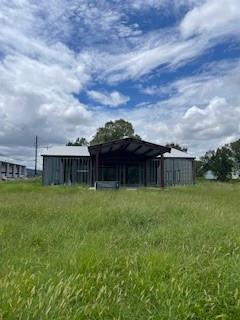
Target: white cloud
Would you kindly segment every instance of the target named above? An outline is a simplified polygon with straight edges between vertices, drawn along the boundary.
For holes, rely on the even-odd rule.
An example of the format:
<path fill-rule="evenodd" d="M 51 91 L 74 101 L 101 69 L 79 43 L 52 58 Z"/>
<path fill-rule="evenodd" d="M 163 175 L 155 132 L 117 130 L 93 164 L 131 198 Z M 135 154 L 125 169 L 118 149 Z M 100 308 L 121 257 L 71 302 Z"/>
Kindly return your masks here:
<path fill-rule="evenodd" d="M 184 37 L 189 37 L 196 34 L 207 33 L 209 37 L 214 37 L 222 35 L 227 34 L 235 33 L 239 35 L 240 31 L 239 29 L 240 11 L 240 4 L 239 0 L 213 0 L 209 1 L 205 1 L 201 6 L 195 6 L 192 10 L 188 12 L 181 23 L 180 28 L 182 33 Z"/>
<path fill-rule="evenodd" d="M 123 95 L 117 91 L 112 91 L 114 92 L 108 93 L 104 92 L 104 93 L 93 90 L 88 91 L 88 93 L 89 97 L 102 105 L 104 105 L 112 107 L 118 107 L 118 106 L 126 104 L 130 99 L 129 97 Z"/>
<path fill-rule="evenodd" d="M 240 36 L 239 19 L 240 21 L 240 2 L 237 0 L 214 0 L 210 1 L 179 1 L 178 5 L 185 5 L 194 7 L 185 16 L 179 25 L 169 29 L 158 30 L 141 35 L 130 45 L 121 47 L 113 45 L 109 51 L 99 50 L 86 51 L 84 56 L 88 57 L 91 67 L 99 74 L 100 78 L 106 80 L 111 83 L 117 83 L 125 80 L 132 79 L 136 80 L 154 71 L 156 68 L 161 67 L 165 70 L 167 69 L 175 69 L 202 55 L 204 53 L 218 44 L 227 37 Z M 162 7 L 165 5 L 164 1 L 145 2 L 150 6 Z M 134 5 L 136 9 L 141 7 L 141 0 L 137 0 Z M 172 7 L 174 8 L 174 1 Z"/>
<path fill-rule="evenodd" d="M 181 7 L 184 6 L 188 8 L 190 8 L 195 5 L 203 2 L 203 0 L 147 0 L 149 1 L 143 0 L 133 0 L 131 1 L 127 1 L 127 2 L 126 6 L 135 10 L 148 10 L 149 8 L 159 10 L 164 10 L 162 9 L 169 10 L 178 10 L 180 6 Z"/>
<path fill-rule="evenodd" d="M 47 141 L 58 143 L 63 143 L 70 137 L 83 132 L 91 119 L 92 114 L 85 105 L 81 103 L 72 96 L 74 92 L 78 93 L 85 85 L 89 79 L 89 75 L 86 73 L 85 68 L 68 50 L 61 46 L 61 51 L 46 47 L 43 59 L 35 59 L 18 53 L 6 55 L 5 59 L 0 62 L 0 108 L 2 116 L 0 121 L 1 125 L 0 130 L 0 145 L 5 146 L 27 146 L 32 145 L 33 137 L 37 134 L 41 135 L 42 142 L 47 144 Z M 66 62 L 62 61 L 59 62 L 59 55 L 67 57 Z"/>
<path fill-rule="evenodd" d="M 124 10 L 125 6 L 120 2 L 111 2 L 107 0 L 96 1 L 76 0 L 58 0 L 54 1 L 43 0 L 41 3 L 41 10 L 36 11 L 38 16 L 42 11 L 47 14 L 45 24 L 47 28 L 47 33 L 43 33 L 46 38 L 53 39 L 58 39 L 64 42 L 67 42 L 74 37 L 75 46 L 98 44 L 102 42 L 107 43 L 121 39 L 123 40 L 129 37 L 135 36 L 141 33 L 137 24 L 133 23 L 133 24 L 128 23 L 125 11 Z"/>
<path fill-rule="evenodd" d="M 240 85 L 240 64 L 238 60 L 231 60 L 226 62 L 222 61 L 206 65 L 203 71 L 194 76 L 183 78 L 170 83 L 168 85 L 158 86 L 154 85 L 147 87 L 140 87 L 140 91 L 151 96 L 170 96 L 161 103 L 167 106 L 178 106 L 178 108 L 188 108 L 189 106 L 194 104 L 199 105 L 205 105 L 216 96 L 224 96 L 228 102 L 235 105 L 240 103 L 239 87 Z"/>
<path fill-rule="evenodd" d="M 200 108 L 196 106 L 189 108 L 184 115 L 181 122 L 177 126 L 176 131 L 182 139 L 188 140 L 201 141 L 205 140 L 206 141 L 216 139 L 220 140 L 224 138 L 240 135 L 240 106 L 232 106 L 223 98 L 216 97 L 204 108 Z"/>
<path fill-rule="evenodd" d="M 240 135 L 240 103 L 236 105 L 230 104 L 225 98 L 215 97 L 207 104 L 201 107 L 197 106 L 186 107 L 186 111 L 173 109 L 165 109 L 163 104 L 160 102 L 154 105 L 150 105 L 144 106 L 136 110 L 126 113 L 125 117 L 133 123 L 136 130 L 144 139 L 162 144 L 169 142 L 177 142 L 186 146 L 196 155 L 201 155 L 209 149 L 213 149 L 228 142 L 238 139 Z"/>
<path fill-rule="evenodd" d="M 159 32 L 154 32 L 141 37 L 141 41 L 132 49 L 127 49 L 122 52 L 112 53 L 101 51 L 90 51 L 82 53 L 82 59 L 87 60 L 90 66 L 99 76 L 99 78 L 109 82 L 110 83 L 118 83 L 130 79 L 136 80 L 160 67 L 169 68 L 176 68 L 204 52 L 210 45 L 206 39 L 202 38 L 195 39 L 181 40 L 175 30 L 171 30 L 172 33 L 167 32 L 163 33 Z"/>
<path fill-rule="evenodd" d="M 145 118 L 145 122 L 152 126 L 152 130 L 145 129 L 153 141 L 158 137 L 160 142 L 173 141 L 188 145 L 192 151 L 199 155 L 209 149 L 215 148 L 217 146 L 239 138 L 240 134 L 240 98 L 239 94 L 240 76 L 240 66 L 239 61 L 235 61 L 215 63 L 207 66 L 203 72 L 194 76 L 175 81 L 166 86 L 159 87 L 155 86 L 140 89 L 146 93 L 156 96 L 168 95 L 168 97 L 149 107 L 145 106 L 140 112 Z M 153 118 L 147 112 L 147 108 L 151 108 L 151 115 L 154 114 Z M 145 126 L 143 118 L 142 120 L 143 131 Z M 159 134 L 155 133 L 156 130 L 161 130 Z M 138 119 L 140 115 L 135 114 Z M 140 123 L 139 129 L 142 127 Z"/>

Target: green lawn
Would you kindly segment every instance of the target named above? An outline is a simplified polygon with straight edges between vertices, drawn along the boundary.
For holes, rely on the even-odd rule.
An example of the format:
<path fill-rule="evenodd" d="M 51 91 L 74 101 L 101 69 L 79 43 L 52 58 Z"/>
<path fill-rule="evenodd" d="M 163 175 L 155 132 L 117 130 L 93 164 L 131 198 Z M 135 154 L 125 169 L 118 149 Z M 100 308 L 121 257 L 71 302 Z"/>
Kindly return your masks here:
<path fill-rule="evenodd" d="M 240 184 L 201 183 L 193 187 L 180 187 L 161 190 L 118 191 L 97 192 L 78 187 L 42 187 L 39 182 L 0 183 L 0 319 L 127 319 L 132 320 L 161 319 L 240 319 Z"/>

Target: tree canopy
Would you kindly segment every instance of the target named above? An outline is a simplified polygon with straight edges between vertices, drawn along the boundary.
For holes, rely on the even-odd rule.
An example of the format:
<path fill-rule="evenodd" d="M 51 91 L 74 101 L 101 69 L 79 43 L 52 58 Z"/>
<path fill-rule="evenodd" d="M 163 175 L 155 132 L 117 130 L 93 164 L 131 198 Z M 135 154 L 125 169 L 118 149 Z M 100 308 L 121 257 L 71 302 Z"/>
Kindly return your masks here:
<path fill-rule="evenodd" d="M 79 138 L 79 137 L 73 142 L 69 142 L 68 141 L 67 146 L 88 146 L 89 144 L 87 140 L 85 140 L 87 139 L 83 137 Z"/>
<path fill-rule="evenodd" d="M 118 120 L 106 122 L 104 126 L 98 128 L 96 133 L 93 138 L 89 143 L 86 138 L 83 137 L 79 138 L 72 142 L 70 141 L 65 145 L 70 146 L 82 146 L 93 145 L 107 142 L 127 137 L 133 137 L 141 140 L 141 137 L 135 133 L 132 123 L 127 121 L 123 119 Z"/>
<path fill-rule="evenodd" d="M 225 147 L 219 148 L 215 151 L 213 150 L 209 151 L 204 155 L 206 156 L 201 157 L 203 171 L 205 172 L 209 170 L 211 170 L 216 176 L 219 181 L 225 181 L 232 177 L 231 176 L 231 175 L 234 163 L 232 158 L 232 154 L 230 148 L 229 150 L 228 146 L 223 146 Z"/>
<path fill-rule="evenodd" d="M 181 151 L 186 152 L 187 152 L 188 148 L 186 147 L 184 147 L 177 143 L 171 142 L 172 143 L 168 143 L 167 142 L 166 147 L 174 148 Z"/>
<path fill-rule="evenodd" d="M 122 119 L 118 119 L 120 120 L 110 121 L 106 123 L 105 123 L 104 127 L 102 127 L 98 128 L 96 133 L 90 143 L 92 145 L 108 142 L 114 140 L 123 138 L 128 137 L 133 137 L 139 139 L 141 139 L 141 137 L 135 133 L 132 123 Z"/>
<path fill-rule="evenodd" d="M 238 168 L 240 168 L 240 139 L 237 140 L 237 141 L 230 143 L 230 145 L 229 146 L 232 153 L 232 156 L 235 163 Z"/>

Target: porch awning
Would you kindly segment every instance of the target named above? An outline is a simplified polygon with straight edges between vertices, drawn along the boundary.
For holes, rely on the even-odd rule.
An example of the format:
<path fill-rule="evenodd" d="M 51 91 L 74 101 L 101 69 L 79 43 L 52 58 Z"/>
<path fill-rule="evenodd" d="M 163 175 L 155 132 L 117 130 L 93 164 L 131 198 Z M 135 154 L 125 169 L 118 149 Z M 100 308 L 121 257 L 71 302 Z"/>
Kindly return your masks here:
<path fill-rule="evenodd" d="M 123 153 L 130 153 L 141 157 L 152 158 L 165 153 L 167 152 L 171 152 L 171 148 L 152 143 L 134 138 L 124 138 L 122 139 L 116 140 L 109 142 L 91 146 L 89 148 L 89 152 L 91 156 L 95 156 L 96 154 Z"/>

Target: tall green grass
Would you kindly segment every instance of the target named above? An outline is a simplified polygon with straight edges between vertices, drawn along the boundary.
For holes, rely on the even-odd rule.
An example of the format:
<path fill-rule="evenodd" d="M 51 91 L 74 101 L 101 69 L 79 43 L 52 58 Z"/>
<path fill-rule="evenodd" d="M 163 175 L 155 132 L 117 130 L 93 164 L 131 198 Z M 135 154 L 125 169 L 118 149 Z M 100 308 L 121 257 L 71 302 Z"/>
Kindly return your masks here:
<path fill-rule="evenodd" d="M 26 182 L 0 183 L 0 319 L 139 319 L 240 319 L 240 184 L 201 183 L 193 187 L 179 187 L 162 190 L 115 191 L 97 192 L 80 187 L 42 187 L 40 182 Z"/>

